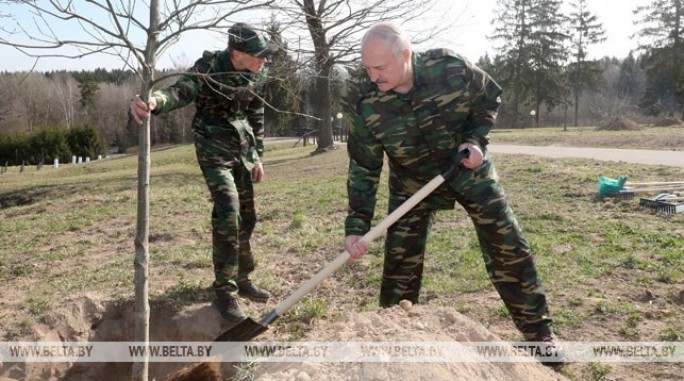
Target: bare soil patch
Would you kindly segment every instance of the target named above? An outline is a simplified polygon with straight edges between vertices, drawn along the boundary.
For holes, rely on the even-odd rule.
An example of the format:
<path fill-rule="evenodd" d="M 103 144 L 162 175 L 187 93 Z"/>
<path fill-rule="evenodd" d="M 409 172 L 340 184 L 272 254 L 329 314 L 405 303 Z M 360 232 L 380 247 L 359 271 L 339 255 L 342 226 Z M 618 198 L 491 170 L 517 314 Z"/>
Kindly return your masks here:
<path fill-rule="evenodd" d="M 126 302 L 122 304 L 100 295 L 85 294 L 66 300 L 52 310 L 48 316 L 32 325 L 33 333 L 20 341 L 53 342 L 78 342 L 82 343 L 131 341 L 134 332 L 133 311 L 133 302 Z M 230 328 L 230 324 L 223 320 L 210 303 L 202 303 L 181 309 L 160 303 L 155 303 L 151 306 L 150 329 L 150 341 L 198 341 L 211 342 L 217 334 Z M 130 379 L 131 371 L 131 363 L 0 363 L 0 380 L 6 381 L 21 380 L 67 380 L 71 381 L 110 380 L 123 380 Z M 172 373 L 188 364 L 150 362 L 150 379 L 163 380 L 167 374 Z M 225 367 L 230 372 L 230 366 Z"/>
<path fill-rule="evenodd" d="M 620 117 L 612 119 L 608 122 L 598 126 L 595 130 L 599 131 L 637 131 L 641 129 L 638 123 L 631 119 L 626 117 Z"/>
<path fill-rule="evenodd" d="M 666 117 L 661 119 L 660 119 L 654 123 L 654 126 L 659 127 L 684 127 L 684 121 L 678 118 L 674 117 Z"/>

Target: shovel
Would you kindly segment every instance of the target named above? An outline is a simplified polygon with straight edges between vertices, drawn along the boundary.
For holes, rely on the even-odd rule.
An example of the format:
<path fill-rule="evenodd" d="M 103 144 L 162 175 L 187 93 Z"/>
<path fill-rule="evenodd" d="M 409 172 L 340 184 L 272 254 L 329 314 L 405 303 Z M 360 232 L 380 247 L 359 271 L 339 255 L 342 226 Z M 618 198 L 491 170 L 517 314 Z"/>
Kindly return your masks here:
<path fill-rule="evenodd" d="M 242 342 L 249 341 L 268 329 L 268 325 L 272 323 L 325 279 L 331 275 L 340 267 L 348 261 L 350 255 L 346 250 L 306 282 L 290 296 L 280 303 L 269 313 L 258 322 L 248 317 L 217 337 L 213 342 Z M 469 157 L 469 150 L 465 149 L 459 152 L 452 161 L 448 169 L 425 185 L 361 238 L 361 241 L 369 243 L 375 239 L 400 218 L 430 194 L 458 169 L 461 160 Z"/>

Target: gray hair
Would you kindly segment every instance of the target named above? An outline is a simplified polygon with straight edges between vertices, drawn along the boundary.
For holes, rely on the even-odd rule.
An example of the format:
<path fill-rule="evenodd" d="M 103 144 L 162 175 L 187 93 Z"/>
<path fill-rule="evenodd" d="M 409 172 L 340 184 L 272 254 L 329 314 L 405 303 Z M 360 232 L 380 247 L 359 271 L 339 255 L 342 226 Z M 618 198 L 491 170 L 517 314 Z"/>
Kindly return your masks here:
<path fill-rule="evenodd" d="M 401 59 L 404 49 L 411 49 L 410 39 L 403 29 L 397 24 L 393 22 L 381 22 L 374 25 L 366 32 L 361 41 L 362 47 L 369 39 L 377 39 L 391 47 L 396 59 Z"/>

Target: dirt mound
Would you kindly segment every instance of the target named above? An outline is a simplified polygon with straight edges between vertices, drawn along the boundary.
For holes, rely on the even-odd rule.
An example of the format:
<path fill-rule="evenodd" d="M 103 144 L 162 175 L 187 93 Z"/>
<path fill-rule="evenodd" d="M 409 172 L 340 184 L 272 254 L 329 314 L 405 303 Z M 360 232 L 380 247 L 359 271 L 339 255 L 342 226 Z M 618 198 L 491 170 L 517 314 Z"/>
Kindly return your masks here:
<path fill-rule="evenodd" d="M 607 123 L 603 124 L 599 126 L 594 130 L 599 131 L 622 131 L 626 130 L 631 131 L 637 131 L 641 129 L 638 123 L 631 119 L 626 117 L 619 117 L 613 119 Z"/>
<path fill-rule="evenodd" d="M 105 312 L 105 308 L 96 295 L 81 295 L 64 301 L 63 306 L 55 310 L 32 326 L 33 334 L 20 340 L 12 339 L 18 341 L 69 342 L 88 342 L 93 323 L 101 320 Z M 0 362 L 0 380 L 56 380 L 65 378 L 72 364 L 68 363 L 4 363 Z"/>
<path fill-rule="evenodd" d="M 216 336 L 218 332 L 223 332 L 231 327 L 218 313 L 210 303 L 203 303 L 190 306 L 178 311 L 173 306 L 157 305 L 150 305 L 150 341 L 159 342 L 167 341 L 188 342 L 211 342 Z M 97 324 L 96 331 L 91 333 L 90 341 L 132 341 L 134 333 L 134 306 L 132 302 L 128 302 L 122 305 L 116 305 L 110 302 L 108 312 Z M 131 371 L 131 363 L 99 363 L 82 365 L 78 364 L 69 369 L 67 376 L 70 381 L 108 380 L 119 380 L 130 379 Z M 163 380 L 167 375 L 177 371 L 185 365 L 184 363 L 150 362 L 149 367 L 150 380 Z M 229 364 L 223 364 L 224 374 L 230 371 Z"/>
<path fill-rule="evenodd" d="M 454 362 L 410 363 L 367 362 L 363 363 L 260 363 L 254 369 L 257 379 L 265 381 L 288 380 L 413 380 L 444 381 L 457 379 L 474 381 L 483 380 L 504 380 L 508 381 L 539 380 L 567 380 L 565 377 L 536 362 L 524 363 Z M 406 308 L 396 307 L 371 312 L 353 313 L 346 316 L 342 321 L 332 324 L 320 324 L 301 341 L 334 342 L 441 342 L 459 343 L 501 341 L 498 337 L 489 332 L 486 328 L 450 308 L 428 305 L 411 306 Z"/>
<path fill-rule="evenodd" d="M 655 122 L 654 125 L 656 127 L 684 127 L 684 121 L 678 118 L 674 117 L 665 117 Z"/>
<path fill-rule="evenodd" d="M 47 317 L 32 325 L 33 333 L 30 337 L 14 338 L 13 341 L 29 341 L 59 343 L 76 342 L 109 342 L 132 341 L 134 329 L 134 307 L 131 301 L 120 303 L 97 295 L 89 294 L 68 299 L 56 306 Z M 151 305 L 150 328 L 150 341 L 211 342 L 217 334 L 230 328 L 229 324 L 223 320 L 209 302 L 184 308 L 180 312 L 174 306 L 160 305 Z M 101 362 L 91 363 L 41 363 L 37 362 L 19 363 L 3 363 L 0 357 L 0 381 L 26 380 L 55 381 L 59 380 L 80 381 L 101 380 L 105 381 L 131 379 L 131 363 L 116 362 L 108 363 Z M 149 366 L 150 379 L 162 380 L 166 375 L 176 371 L 187 364 L 179 363 L 151 362 Z M 224 374 L 230 372 L 229 364 L 224 365 Z"/>
<path fill-rule="evenodd" d="M 563 376 L 536 362 L 502 363 L 476 362 L 336 362 L 330 363 L 302 362 L 256 362 L 248 372 L 257 380 L 318 380 L 322 381 L 345 380 L 416 380 L 443 381 L 461 379 L 474 381 L 483 380 L 551 380 L 568 381 Z M 367 312 L 347 314 L 341 321 L 333 323 L 320 322 L 299 341 L 344 343 L 355 342 L 379 343 L 434 342 L 446 342 L 461 349 L 462 343 L 501 341 L 480 324 L 451 309 L 428 304 L 412 306 L 407 305 Z M 50 317 L 34 326 L 34 336 L 21 341 L 85 342 L 129 341 L 133 333 L 133 303 L 118 303 L 86 294 L 67 301 L 50 313 Z M 151 307 L 150 341 L 210 342 L 220 332 L 230 328 L 208 302 L 184 308 L 180 311 L 160 306 Z M 131 363 L 5 363 L 0 362 L 0 380 L 118 380 L 131 378 Z M 150 367 L 150 379 L 163 380 L 183 367 L 192 369 L 194 374 L 215 374 L 219 366 L 224 378 L 235 375 L 234 364 L 220 363 L 206 369 L 191 364 L 151 362 Z M 265 332 L 258 340 L 275 340 L 271 332 Z"/>

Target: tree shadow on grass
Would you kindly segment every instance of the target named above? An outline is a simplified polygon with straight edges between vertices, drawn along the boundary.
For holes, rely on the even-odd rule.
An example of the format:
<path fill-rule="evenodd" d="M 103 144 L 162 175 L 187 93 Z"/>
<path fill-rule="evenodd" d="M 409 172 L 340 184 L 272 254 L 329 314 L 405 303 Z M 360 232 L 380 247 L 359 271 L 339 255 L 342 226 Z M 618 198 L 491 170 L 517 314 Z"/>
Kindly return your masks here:
<path fill-rule="evenodd" d="M 51 199 L 55 200 L 66 199 L 70 196 L 92 194 L 112 197 L 119 193 L 137 190 L 137 178 L 134 174 L 93 181 L 81 180 L 66 183 L 34 186 L 27 186 L 4 192 L 0 192 L 0 210 L 7 209 L 14 207 L 34 205 Z M 154 192 L 154 184 L 165 183 L 166 186 L 198 183 L 204 184 L 200 174 L 173 173 L 150 175 L 151 191 Z"/>

